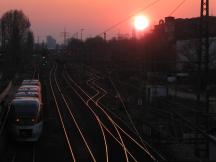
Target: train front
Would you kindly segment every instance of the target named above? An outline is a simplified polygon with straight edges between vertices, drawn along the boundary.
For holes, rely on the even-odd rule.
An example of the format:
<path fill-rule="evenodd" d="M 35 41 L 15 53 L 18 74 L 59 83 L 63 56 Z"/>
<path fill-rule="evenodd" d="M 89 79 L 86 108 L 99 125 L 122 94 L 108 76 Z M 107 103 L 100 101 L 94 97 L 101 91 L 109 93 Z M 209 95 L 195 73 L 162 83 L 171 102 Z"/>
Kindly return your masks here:
<path fill-rule="evenodd" d="M 39 100 L 35 98 L 18 98 L 13 100 L 10 106 L 9 123 L 9 132 L 12 138 L 17 141 L 37 141 L 41 135 L 43 123 L 42 116 L 41 104 Z"/>

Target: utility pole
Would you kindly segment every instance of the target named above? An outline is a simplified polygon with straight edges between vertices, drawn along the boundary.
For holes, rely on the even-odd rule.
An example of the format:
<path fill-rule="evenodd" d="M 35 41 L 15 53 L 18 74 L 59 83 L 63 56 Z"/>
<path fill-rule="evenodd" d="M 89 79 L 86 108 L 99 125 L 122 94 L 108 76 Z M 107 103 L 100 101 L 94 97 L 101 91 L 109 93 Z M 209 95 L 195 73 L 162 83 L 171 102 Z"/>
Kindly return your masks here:
<path fill-rule="evenodd" d="M 199 43 L 198 64 L 198 77 L 197 98 L 197 106 L 198 108 L 202 108 L 201 96 L 204 95 L 205 97 L 205 110 L 202 111 L 202 114 L 197 114 L 196 117 L 196 122 L 198 127 L 203 130 L 207 133 L 209 129 L 209 125 L 208 127 L 209 121 L 208 117 L 209 111 L 209 96 L 208 91 L 209 71 L 209 0 L 201 0 L 200 21 L 200 26 L 199 30 L 200 36 L 199 34 L 199 39 L 200 45 Z M 209 140 L 198 132 L 196 132 L 196 139 L 195 151 L 197 155 L 201 158 L 205 159 L 209 159 Z"/>
<path fill-rule="evenodd" d="M 6 42 L 5 38 L 6 40 L 5 35 L 5 30 L 4 32 L 5 26 L 3 21 L 1 24 L 1 36 L 2 38 L 1 39 L 2 47 L 1 47 L 4 52 L 6 46 Z"/>
<path fill-rule="evenodd" d="M 104 41 L 106 41 L 106 32 L 104 32 Z"/>
<path fill-rule="evenodd" d="M 67 37 L 69 34 L 70 33 L 65 30 L 67 29 L 64 29 L 64 31 L 62 33 L 64 40 L 64 46 L 66 46 L 66 43 Z"/>
<path fill-rule="evenodd" d="M 81 30 L 81 42 L 82 40 L 82 36 L 84 29 L 83 28 L 79 29 Z"/>
<path fill-rule="evenodd" d="M 72 36 L 73 38 L 78 39 L 78 32 L 75 32 Z"/>
<path fill-rule="evenodd" d="M 37 37 L 37 42 L 38 46 L 40 42 L 40 37 L 38 35 Z"/>

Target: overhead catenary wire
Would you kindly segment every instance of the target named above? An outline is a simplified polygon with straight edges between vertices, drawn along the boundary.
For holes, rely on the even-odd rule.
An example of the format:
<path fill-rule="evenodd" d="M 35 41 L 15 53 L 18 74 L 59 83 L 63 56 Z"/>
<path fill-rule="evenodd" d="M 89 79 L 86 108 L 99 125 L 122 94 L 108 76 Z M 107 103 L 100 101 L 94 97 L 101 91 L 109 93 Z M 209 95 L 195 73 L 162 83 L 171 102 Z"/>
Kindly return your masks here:
<path fill-rule="evenodd" d="M 187 0 L 182 0 L 177 6 L 175 9 L 170 12 L 169 16 L 171 16 L 183 5 L 186 1 Z"/>
<path fill-rule="evenodd" d="M 122 20 L 115 24 L 109 27 L 105 30 L 97 35 L 98 36 L 102 35 L 107 32 L 115 28 L 121 24 L 127 21 L 138 13 L 147 9 L 153 6 L 159 2 L 160 1 L 162 0 L 156 0 L 154 1 L 143 8 L 139 10 L 135 13 Z"/>

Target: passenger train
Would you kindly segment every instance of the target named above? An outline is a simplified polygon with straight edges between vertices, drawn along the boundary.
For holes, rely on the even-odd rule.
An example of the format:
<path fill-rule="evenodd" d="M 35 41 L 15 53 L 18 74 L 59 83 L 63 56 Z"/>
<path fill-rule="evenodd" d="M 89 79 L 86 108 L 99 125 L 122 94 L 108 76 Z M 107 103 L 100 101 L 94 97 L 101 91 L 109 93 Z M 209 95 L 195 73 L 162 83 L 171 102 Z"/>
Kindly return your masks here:
<path fill-rule="evenodd" d="M 41 85 L 39 81 L 40 80 L 23 80 L 21 85 L 31 85 L 35 86 L 33 85 L 40 87 L 41 87 Z"/>
<path fill-rule="evenodd" d="M 29 80 L 24 82 L 22 82 L 22 84 L 15 95 L 9 107 L 10 108 L 9 119 L 9 132 L 12 138 L 17 141 L 35 141 L 39 140 L 40 137 L 42 132 L 43 124 L 43 107 L 41 93 L 41 86 L 39 81 L 34 81 Z M 36 83 L 36 85 L 33 84 Z"/>
<path fill-rule="evenodd" d="M 33 97 L 37 98 L 41 101 L 42 101 L 42 97 L 40 93 L 38 92 L 31 92 L 27 91 L 25 92 L 17 92 L 14 97 L 17 98 L 29 97 Z"/>

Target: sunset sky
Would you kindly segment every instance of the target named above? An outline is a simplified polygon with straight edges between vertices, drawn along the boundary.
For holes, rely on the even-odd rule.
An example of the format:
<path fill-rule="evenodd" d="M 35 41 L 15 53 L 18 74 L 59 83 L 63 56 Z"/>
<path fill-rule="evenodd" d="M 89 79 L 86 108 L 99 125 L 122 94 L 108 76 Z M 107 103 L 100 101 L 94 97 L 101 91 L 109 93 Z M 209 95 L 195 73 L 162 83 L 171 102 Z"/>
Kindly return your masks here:
<path fill-rule="evenodd" d="M 102 32 L 109 27 L 130 16 L 154 1 L 156 0 L 0 0 L 0 15 L 1 15 L 8 10 L 13 9 L 21 9 L 30 19 L 35 36 L 40 36 L 40 40 L 45 39 L 45 35 L 53 35 L 56 39 L 60 41 L 62 40 L 61 33 L 65 28 L 72 35 L 76 32 L 80 33 L 80 29 L 84 28 L 83 34 L 84 38 L 97 35 Z M 171 13 L 171 11 L 183 0 L 160 0 L 157 4 L 150 8 L 139 13 L 145 15 L 150 21 L 150 25 L 157 24 L 159 19 L 163 18 Z M 185 18 L 186 17 L 194 17 L 199 16 L 200 0 L 186 0 L 183 6 L 176 11 L 173 16 Z M 112 37 L 119 33 L 126 33 L 131 34 L 132 28 L 132 23 L 133 19 L 132 18 L 114 29 L 108 33 L 108 37 Z M 210 0 L 210 15 L 216 15 L 216 0 Z"/>

